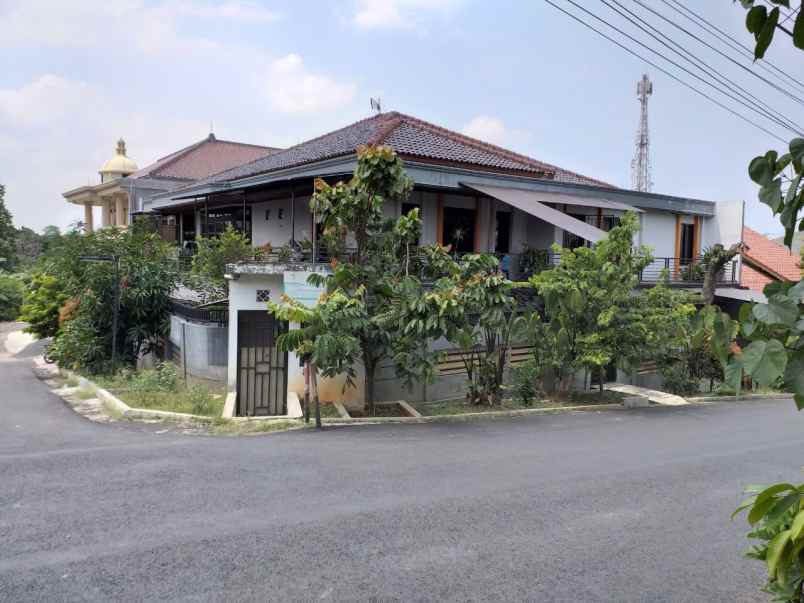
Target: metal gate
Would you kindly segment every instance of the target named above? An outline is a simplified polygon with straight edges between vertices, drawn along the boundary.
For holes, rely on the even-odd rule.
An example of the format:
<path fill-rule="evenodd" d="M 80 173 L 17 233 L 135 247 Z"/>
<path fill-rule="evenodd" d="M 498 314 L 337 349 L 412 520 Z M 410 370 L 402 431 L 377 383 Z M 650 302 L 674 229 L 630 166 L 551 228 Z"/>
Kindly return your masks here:
<path fill-rule="evenodd" d="M 237 404 L 237 416 L 286 415 L 287 381 L 287 352 L 278 352 L 275 341 L 279 335 L 287 330 L 287 323 L 276 319 L 265 311 L 238 311 Z"/>

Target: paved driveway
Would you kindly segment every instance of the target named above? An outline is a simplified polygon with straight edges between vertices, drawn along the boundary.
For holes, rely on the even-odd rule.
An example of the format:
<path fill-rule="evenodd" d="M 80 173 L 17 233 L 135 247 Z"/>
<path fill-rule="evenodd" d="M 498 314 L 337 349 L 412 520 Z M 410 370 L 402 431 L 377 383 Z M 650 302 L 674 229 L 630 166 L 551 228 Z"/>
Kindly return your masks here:
<path fill-rule="evenodd" d="M 0 357 L 0 601 L 123 600 L 354 600 L 741 601 L 767 600 L 757 591 L 764 571 L 756 563 L 742 559 L 744 523 L 728 519 L 746 483 L 800 479 L 804 450 L 804 418 L 786 401 L 560 415 L 452 424 L 356 427 L 237 438 L 191 436 L 128 424 L 98 425 L 77 416 L 32 375 L 27 359 Z"/>

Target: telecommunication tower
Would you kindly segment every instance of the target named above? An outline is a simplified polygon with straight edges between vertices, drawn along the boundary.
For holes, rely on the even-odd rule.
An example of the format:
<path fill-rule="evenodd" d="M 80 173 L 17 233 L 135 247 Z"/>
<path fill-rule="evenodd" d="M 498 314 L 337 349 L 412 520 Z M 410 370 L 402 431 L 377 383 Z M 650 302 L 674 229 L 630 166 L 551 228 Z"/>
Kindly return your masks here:
<path fill-rule="evenodd" d="M 652 95 L 653 86 L 647 75 L 644 73 L 637 85 L 637 94 L 640 104 L 640 122 L 636 137 L 635 154 L 631 164 L 632 176 L 632 188 L 638 191 L 650 192 L 653 184 L 651 177 L 651 168 L 648 123 L 648 98 Z"/>

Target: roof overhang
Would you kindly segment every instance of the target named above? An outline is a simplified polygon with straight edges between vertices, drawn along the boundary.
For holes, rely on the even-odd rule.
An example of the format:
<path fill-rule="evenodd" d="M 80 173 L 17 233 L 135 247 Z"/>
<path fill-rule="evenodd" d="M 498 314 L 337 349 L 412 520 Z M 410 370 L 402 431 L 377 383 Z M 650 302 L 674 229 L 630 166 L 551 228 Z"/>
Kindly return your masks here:
<path fill-rule="evenodd" d="M 543 197 L 540 193 L 519 189 L 503 187 L 478 185 L 467 185 L 469 188 L 504 202 L 527 213 L 594 243 L 606 237 L 606 232 L 602 230 L 546 205 L 542 201 Z"/>
<path fill-rule="evenodd" d="M 92 186 L 83 186 L 63 193 L 63 197 L 69 202 L 82 205 L 89 203 L 95 205 L 102 205 L 105 201 L 104 197 L 110 197 L 118 193 L 122 192 L 121 184 L 124 179 L 117 179 L 112 181 Z"/>

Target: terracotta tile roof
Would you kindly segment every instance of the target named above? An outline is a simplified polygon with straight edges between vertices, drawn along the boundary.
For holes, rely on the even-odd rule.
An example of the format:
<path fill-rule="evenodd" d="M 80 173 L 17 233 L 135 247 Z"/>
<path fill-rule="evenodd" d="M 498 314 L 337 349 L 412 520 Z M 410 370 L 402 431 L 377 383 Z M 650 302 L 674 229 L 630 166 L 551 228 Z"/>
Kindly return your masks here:
<path fill-rule="evenodd" d="M 378 144 L 390 145 L 402 158 L 414 159 L 464 167 L 471 167 L 567 182 L 613 187 L 608 184 L 449 130 L 410 116 L 395 112 L 388 112 L 371 117 L 284 150 L 209 177 L 206 182 L 230 181 L 336 157 L 351 155 L 359 145 Z"/>
<path fill-rule="evenodd" d="M 147 177 L 198 180 L 242 164 L 247 163 L 279 151 L 275 148 L 228 141 L 218 140 L 212 134 L 200 141 L 164 157 L 132 174 L 131 178 Z"/>
<path fill-rule="evenodd" d="M 790 252 L 790 250 L 748 227 L 743 227 L 743 240 L 746 248 L 743 252 L 743 267 L 741 275 L 741 284 L 754 290 L 761 291 L 770 282 L 783 280 L 790 281 L 799 281 L 802 277 L 802 273 L 799 256 Z"/>

